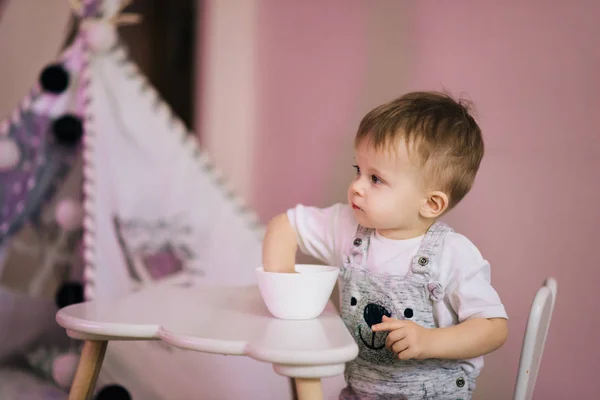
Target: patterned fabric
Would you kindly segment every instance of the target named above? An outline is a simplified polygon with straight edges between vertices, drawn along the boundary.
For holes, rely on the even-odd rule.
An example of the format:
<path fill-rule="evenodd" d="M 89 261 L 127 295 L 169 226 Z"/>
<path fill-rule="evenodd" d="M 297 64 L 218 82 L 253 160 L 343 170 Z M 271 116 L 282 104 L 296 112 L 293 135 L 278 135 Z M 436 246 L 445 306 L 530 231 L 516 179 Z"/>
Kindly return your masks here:
<path fill-rule="evenodd" d="M 20 160 L 14 168 L 0 172 L 0 203 L 2 207 L 0 214 L 0 244 L 7 237 L 17 232 L 27 220 L 35 220 L 39 217 L 43 204 L 50 199 L 54 192 L 56 185 L 67 173 L 74 156 L 74 151 L 55 142 L 49 134 L 51 123 L 50 117 L 41 114 L 37 114 L 30 110 L 23 110 L 18 113 L 1 139 L 14 141 L 19 148 Z"/>
<path fill-rule="evenodd" d="M 46 87 L 40 82 L 33 85 L 32 89 L 22 100 L 12 113 L 0 122 L 0 146 L 16 146 L 18 161 L 14 166 L 0 170 L 0 244 L 4 243 L 7 238 L 19 231 L 26 222 L 37 223 L 42 212 L 42 207 L 49 202 L 73 165 L 80 147 L 62 144 L 57 141 L 53 133 L 54 123 L 62 117 L 72 114 L 76 117 L 81 117 L 81 99 L 74 83 L 82 68 L 80 51 L 81 40 L 77 41 L 56 59 L 45 67 L 53 65 L 62 67 L 67 75 L 67 86 L 62 90 L 57 92 Z M 97 13 L 98 2 L 94 0 L 85 0 L 82 12 L 83 16 L 93 15 Z M 0 15 L 7 2 L 0 0 Z M 42 74 L 40 70 L 40 81 Z"/>

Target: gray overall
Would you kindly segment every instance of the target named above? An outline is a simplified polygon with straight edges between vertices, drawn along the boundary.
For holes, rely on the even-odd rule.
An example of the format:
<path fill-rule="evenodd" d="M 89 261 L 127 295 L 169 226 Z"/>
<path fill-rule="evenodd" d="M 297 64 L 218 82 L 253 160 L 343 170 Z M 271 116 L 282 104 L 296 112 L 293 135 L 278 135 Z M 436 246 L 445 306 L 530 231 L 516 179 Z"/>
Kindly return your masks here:
<path fill-rule="evenodd" d="M 446 234 L 453 229 L 437 221 L 426 233 L 408 274 L 404 276 L 372 273 L 365 268 L 372 230 L 359 226 L 350 251 L 345 257 L 341 275 L 343 281 L 341 314 L 346 325 L 359 346 L 359 356 L 346 365 L 345 376 L 347 385 L 340 394 L 340 400 L 372 399 L 404 399 L 469 400 L 476 376 L 467 376 L 457 361 L 433 359 L 402 361 L 384 346 L 388 332 L 372 332 L 370 327 L 382 321 L 383 315 L 398 319 L 409 319 L 427 328 L 436 328 L 433 311 L 433 303 L 444 299 L 444 289 L 439 282 L 436 256 L 441 248 Z"/>

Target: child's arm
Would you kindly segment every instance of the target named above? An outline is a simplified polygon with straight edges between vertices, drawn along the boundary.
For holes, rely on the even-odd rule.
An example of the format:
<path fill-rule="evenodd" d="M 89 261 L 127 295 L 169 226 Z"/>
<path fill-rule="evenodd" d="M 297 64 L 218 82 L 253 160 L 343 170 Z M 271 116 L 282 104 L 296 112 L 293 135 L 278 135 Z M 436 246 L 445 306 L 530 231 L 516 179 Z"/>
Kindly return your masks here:
<path fill-rule="evenodd" d="M 275 272 L 286 272 L 291 273 L 295 272 L 295 258 L 298 247 L 296 234 L 289 221 L 286 212 L 275 217 L 268 223 L 263 243 L 263 249 L 262 253 L 263 263 L 263 267 L 266 271 Z"/>
<path fill-rule="evenodd" d="M 372 327 L 372 331 L 390 331 L 385 345 L 401 359 L 424 359 L 428 358 L 451 359 L 468 359 L 484 355 L 497 349 L 503 345 L 508 335 L 508 327 L 507 320 L 503 318 L 473 318 L 454 326 L 443 328 L 425 328 L 412 321 L 406 320 L 400 320 L 384 317 L 383 322 Z"/>
<path fill-rule="evenodd" d="M 397 320 L 384 317 L 383 322 L 372 327 L 373 331 L 384 330 L 389 331 L 386 345 L 402 359 L 415 358 L 468 359 L 484 355 L 501 347 L 507 339 L 508 325 L 506 313 L 498 295 L 491 285 L 489 264 L 471 242 L 462 235 L 449 235 L 445 240 L 443 252 L 439 257 L 446 265 L 459 267 L 443 269 L 452 272 L 448 280 L 446 293 L 447 299 L 460 322 L 454 326 L 427 329 L 410 320 Z"/>
<path fill-rule="evenodd" d="M 428 358 L 455 359 L 468 359 L 484 355 L 496 350 L 504 344 L 507 338 L 508 332 L 508 324 L 506 319 L 502 318 L 473 318 L 454 326 L 434 329 L 430 330 L 430 337 L 427 350 Z"/>

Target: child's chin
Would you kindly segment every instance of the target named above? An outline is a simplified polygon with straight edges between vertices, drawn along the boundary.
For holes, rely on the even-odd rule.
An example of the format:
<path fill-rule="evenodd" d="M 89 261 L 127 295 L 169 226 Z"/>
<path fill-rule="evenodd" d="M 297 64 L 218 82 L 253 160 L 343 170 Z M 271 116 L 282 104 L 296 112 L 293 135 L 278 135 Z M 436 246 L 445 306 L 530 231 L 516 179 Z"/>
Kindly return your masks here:
<path fill-rule="evenodd" d="M 354 214 L 357 221 L 360 225 L 366 228 L 373 228 L 373 226 L 362 210 L 354 210 Z"/>

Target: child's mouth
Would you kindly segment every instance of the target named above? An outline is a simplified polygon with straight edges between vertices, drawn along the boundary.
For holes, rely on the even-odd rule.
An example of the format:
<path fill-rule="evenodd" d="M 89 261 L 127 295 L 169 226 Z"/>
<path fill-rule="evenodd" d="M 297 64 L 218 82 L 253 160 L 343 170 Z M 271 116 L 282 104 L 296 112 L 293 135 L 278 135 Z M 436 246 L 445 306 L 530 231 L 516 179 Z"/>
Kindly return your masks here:
<path fill-rule="evenodd" d="M 361 208 L 356 205 L 357 204 L 352 203 L 352 208 L 355 210 L 361 210 Z"/>

